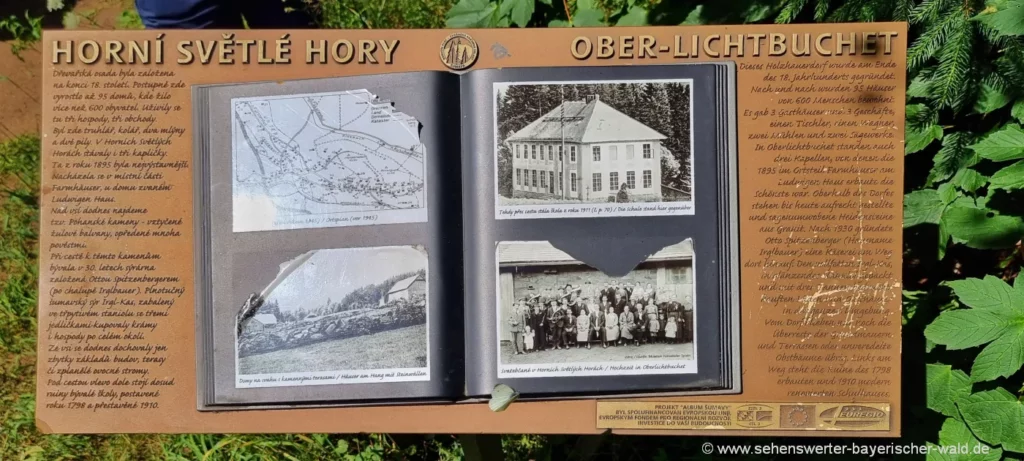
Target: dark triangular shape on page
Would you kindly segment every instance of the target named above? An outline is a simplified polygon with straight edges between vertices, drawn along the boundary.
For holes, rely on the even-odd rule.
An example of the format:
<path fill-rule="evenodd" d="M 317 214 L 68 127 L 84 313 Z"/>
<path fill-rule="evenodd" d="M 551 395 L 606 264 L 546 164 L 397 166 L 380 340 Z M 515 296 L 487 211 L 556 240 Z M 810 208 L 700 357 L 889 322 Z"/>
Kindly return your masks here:
<path fill-rule="evenodd" d="M 686 239 L 681 240 L 676 236 L 655 236 L 644 238 L 630 237 L 577 239 L 571 238 L 553 239 L 549 241 L 556 248 L 568 254 L 577 260 L 612 277 L 621 277 L 626 275 L 651 256 L 660 250 L 668 246 L 680 243 Z"/>

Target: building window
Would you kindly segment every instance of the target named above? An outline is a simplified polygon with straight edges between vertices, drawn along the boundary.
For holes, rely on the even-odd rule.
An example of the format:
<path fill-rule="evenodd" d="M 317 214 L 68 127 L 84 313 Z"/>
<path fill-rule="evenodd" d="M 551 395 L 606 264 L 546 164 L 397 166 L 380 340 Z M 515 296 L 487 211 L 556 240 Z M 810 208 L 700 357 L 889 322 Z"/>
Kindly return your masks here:
<path fill-rule="evenodd" d="M 564 147 L 563 145 L 559 145 L 558 148 L 558 154 L 559 162 L 565 161 L 564 160 Z"/>
<path fill-rule="evenodd" d="M 559 171 L 558 176 L 558 188 L 560 192 L 565 190 L 564 189 L 564 173 Z"/>
<path fill-rule="evenodd" d="M 515 158 L 520 158 L 520 146 L 521 145 L 517 144 L 515 146 Z"/>
<path fill-rule="evenodd" d="M 636 184 L 635 181 L 635 172 L 633 171 L 630 171 L 626 172 L 626 180 L 627 188 L 630 189 L 635 189 Z"/>
<path fill-rule="evenodd" d="M 594 192 L 600 192 L 602 189 L 602 180 L 601 173 L 593 173 L 592 186 Z"/>
<path fill-rule="evenodd" d="M 522 170 L 517 168 L 516 171 L 516 185 L 518 186 L 522 185 L 522 177 L 521 179 L 522 174 Z"/>
<path fill-rule="evenodd" d="M 609 147 L 609 150 L 610 158 L 613 162 L 618 160 L 617 150 L 617 146 L 613 145 Z"/>
<path fill-rule="evenodd" d="M 543 190 L 547 188 L 547 176 L 544 171 L 540 171 L 540 186 Z"/>
<path fill-rule="evenodd" d="M 685 284 L 690 283 L 690 272 L 687 267 L 683 266 L 684 267 L 667 267 L 667 283 L 676 285 L 679 284 Z"/>
<path fill-rule="evenodd" d="M 532 187 L 537 187 L 538 185 L 537 170 L 531 170 L 532 172 L 531 177 L 532 175 Z"/>
<path fill-rule="evenodd" d="M 576 160 L 576 146 L 574 146 L 576 145 L 570 146 L 570 162 L 575 164 Z"/>
<path fill-rule="evenodd" d="M 535 160 L 536 160 L 537 156 L 537 146 L 535 145 L 531 145 L 531 158 Z"/>
<path fill-rule="evenodd" d="M 575 172 L 571 172 L 573 173 L 570 173 L 570 185 L 572 193 L 577 191 L 577 176 Z"/>
<path fill-rule="evenodd" d="M 652 184 L 652 170 L 644 170 L 642 174 L 643 183 L 643 187 L 646 188 L 650 188 Z"/>
<path fill-rule="evenodd" d="M 642 145 L 643 153 L 643 158 L 646 159 L 651 159 L 652 157 L 652 149 L 651 144 L 647 143 L 646 143 Z"/>
<path fill-rule="evenodd" d="M 601 160 L 601 150 L 600 146 L 594 145 L 596 146 L 592 146 L 593 160 L 595 162 L 600 162 Z"/>
<path fill-rule="evenodd" d="M 552 145 L 548 145 L 548 159 L 549 161 L 553 161 L 554 156 L 553 155 L 553 147 Z"/>
<path fill-rule="evenodd" d="M 549 176 L 549 192 L 554 193 L 555 191 L 555 187 L 554 174 L 553 170 L 548 172 Z"/>
<path fill-rule="evenodd" d="M 618 172 L 609 172 L 609 189 L 613 191 L 618 190 L 620 186 L 619 181 L 619 176 Z"/>
<path fill-rule="evenodd" d="M 627 158 L 633 158 L 634 154 L 634 145 L 630 144 L 626 144 L 626 154 Z"/>

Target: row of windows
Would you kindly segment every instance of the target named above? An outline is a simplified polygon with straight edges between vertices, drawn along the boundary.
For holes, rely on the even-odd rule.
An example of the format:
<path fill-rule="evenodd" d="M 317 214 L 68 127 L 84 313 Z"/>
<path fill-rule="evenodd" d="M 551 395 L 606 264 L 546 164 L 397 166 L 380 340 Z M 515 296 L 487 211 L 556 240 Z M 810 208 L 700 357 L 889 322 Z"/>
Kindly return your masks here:
<path fill-rule="evenodd" d="M 516 169 L 516 186 L 546 189 L 549 193 L 553 193 L 557 190 L 562 190 L 564 186 L 564 177 L 562 172 L 558 173 L 557 189 L 555 187 L 555 173 L 550 171 L 547 172 L 543 171 L 524 169 Z M 570 187 L 572 192 L 577 192 L 577 173 L 573 172 L 570 175 Z"/>
<path fill-rule="evenodd" d="M 529 145 L 515 144 L 515 158 L 520 158 L 538 160 L 538 151 L 539 149 L 540 160 L 545 160 L 545 146 L 548 161 L 554 161 L 555 145 Z M 649 142 L 642 144 L 642 155 L 644 159 L 653 159 L 652 145 Z M 592 157 L 594 162 L 600 162 L 602 158 L 602 146 L 595 144 L 592 148 Z M 608 153 L 611 161 L 618 161 L 618 145 L 608 146 Z M 634 145 L 627 143 L 625 159 L 630 160 L 634 159 Z M 570 162 L 576 162 L 576 145 L 570 145 Z M 558 144 L 557 148 L 559 161 L 563 161 L 563 146 Z"/>
<path fill-rule="evenodd" d="M 600 162 L 602 158 L 602 148 L 598 145 L 594 145 L 592 148 L 592 157 L 594 162 Z M 642 155 L 644 159 L 652 159 L 652 146 L 648 143 L 644 143 L 642 146 Z M 618 161 L 618 145 L 612 145 L 608 147 L 608 153 L 611 161 Z M 630 144 L 626 144 L 626 160 L 634 160 L 634 145 Z"/>
<path fill-rule="evenodd" d="M 527 146 L 519 144 L 515 144 L 515 158 L 520 158 L 538 160 L 538 148 L 539 146 L 540 160 L 545 160 L 545 146 L 548 161 L 554 161 L 555 145 L 531 145 Z M 569 151 L 570 157 L 569 161 L 573 163 L 577 162 L 577 146 L 571 144 Z M 559 161 L 563 161 L 563 146 L 558 144 L 557 148 Z"/>
<path fill-rule="evenodd" d="M 515 173 L 516 186 L 532 187 L 546 189 L 552 193 L 563 188 L 563 172 L 558 172 L 558 187 L 555 189 L 555 173 L 550 171 L 546 173 L 542 171 L 516 168 Z M 608 189 L 613 191 L 619 189 L 621 185 L 618 172 L 610 172 L 608 176 Z M 592 173 L 592 191 L 597 192 L 602 191 L 603 185 L 602 173 Z M 651 188 L 653 183 L 653 177 L 652 170 L 642 170 L 642 187 L 646 189 Z M 628 189 L 636 189 L 635 171 L 626 171 L 625 176 L 625 184 Z M 570 187 L 572 192 L 577 192 L 577 174 L 573 171 L 570 175 Z"/>
<path fill-rule="evenodd" d="M 609 190 L 618 190 L 621 186 L 619 172 L 612 172 L 608 174 L 608 184 Z M 647 189 L 652 187 L 653 181 L 653 177 L 652 170 L 642 170 L 642 178 L 643 188 Z M 628 189 L 636 189 L 636 179 L 634 170 L 625 172 L 625 184 Z M 593 191 L 601 191 L 602 179 L 602 173 L 593 173 L 592 182 Z"/>

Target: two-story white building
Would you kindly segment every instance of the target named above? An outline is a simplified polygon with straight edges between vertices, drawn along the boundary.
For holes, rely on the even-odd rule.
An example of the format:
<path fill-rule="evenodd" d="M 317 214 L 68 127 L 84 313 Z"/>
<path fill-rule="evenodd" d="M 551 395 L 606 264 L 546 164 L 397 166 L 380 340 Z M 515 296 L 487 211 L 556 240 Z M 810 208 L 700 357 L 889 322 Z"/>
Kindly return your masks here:
<path fill-rule="evenodd" d="M 661 200 L 661 143 L 667 137 L 601 101 L 595 94 L 582 101 L 567 101 L 508 137 L 506 143 L 512 153 L 513 197 L 576 200 L 592 202 L 613 201 L 621 187 L 627 187 L 630 201 Z"/>

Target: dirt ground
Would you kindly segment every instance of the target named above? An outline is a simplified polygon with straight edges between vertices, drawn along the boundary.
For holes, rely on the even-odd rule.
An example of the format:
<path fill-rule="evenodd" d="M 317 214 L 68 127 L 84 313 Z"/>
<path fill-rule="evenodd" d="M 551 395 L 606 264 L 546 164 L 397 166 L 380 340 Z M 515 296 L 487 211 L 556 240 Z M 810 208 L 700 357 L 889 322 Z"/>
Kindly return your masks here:
<path fill-rule="evenodd" d="M 12 52 L 13 41 L 7 40 L 0 44 L 0 141 L 24 134 L 39 133 L 41 125 L 41 67 L 42 63 L 41 44 L 37 43 L 17 55 Z M 77 29 L 113 29 L 118 27 L 120 15 L 133 8 L 133 0 L 66 0 L 65 4 L 74 4 L 72 10 L 75 14 L 70 20 L 64 21 L 64 13 L 48 13 L 45 9 L 45 2 L 40 0 L 3 0 L 0 9 L 0 18 L 6 18 L 12 15 L 23 18 L 27 10 L 31 16 L 43 16 L 43 30 L 64 29 L 65 25 Z"/>

